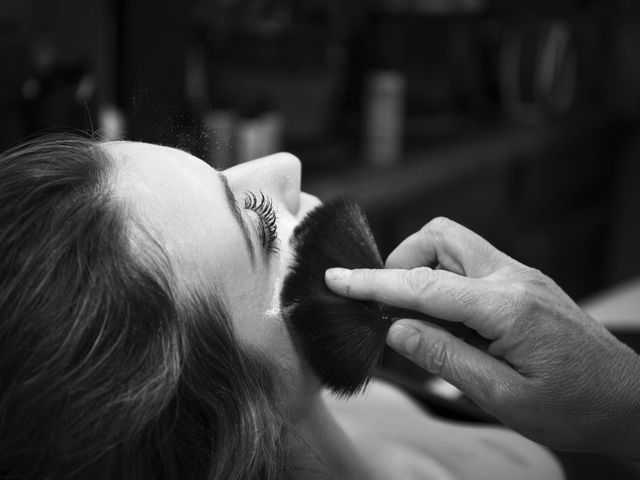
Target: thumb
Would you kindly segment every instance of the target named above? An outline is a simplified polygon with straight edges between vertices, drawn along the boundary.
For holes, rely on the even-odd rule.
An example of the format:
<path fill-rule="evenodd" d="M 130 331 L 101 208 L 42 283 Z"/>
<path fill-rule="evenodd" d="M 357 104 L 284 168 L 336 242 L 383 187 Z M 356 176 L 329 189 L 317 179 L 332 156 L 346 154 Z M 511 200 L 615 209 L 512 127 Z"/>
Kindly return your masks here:
<path fill-rule="evenodd" d="M 506 385 L 514 385 L 518 374 L 507 364 L 468 344 L 444 330 L 415 320 L 399 320 L 392 325 L 387 336 L 387 342 L 389 346 L 424 369 L 454 385 L 481 406 L 490 411 L 495 411 L 495 402 L 499 399 L 498 392 L 503 392 Z"/>

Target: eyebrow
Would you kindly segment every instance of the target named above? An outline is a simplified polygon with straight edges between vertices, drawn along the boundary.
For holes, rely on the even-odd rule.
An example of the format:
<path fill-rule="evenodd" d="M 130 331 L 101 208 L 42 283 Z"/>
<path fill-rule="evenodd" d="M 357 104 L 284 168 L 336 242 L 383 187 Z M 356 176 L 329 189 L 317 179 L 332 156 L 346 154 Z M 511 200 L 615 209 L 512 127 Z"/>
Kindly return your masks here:
<path fill-rule="evenodd" d="M 243 219 L 240 208 L 234 194 L 231 190 L 229 185 L 228 180 L 224 174 L 220 173 L 219 175 L 224 187 L 226 199 L 229 207 L 241 230 L 250 255 L 252 265 L 254 265 L 256 256 L 254 246 L 252 242 L 248 227 Z"/>

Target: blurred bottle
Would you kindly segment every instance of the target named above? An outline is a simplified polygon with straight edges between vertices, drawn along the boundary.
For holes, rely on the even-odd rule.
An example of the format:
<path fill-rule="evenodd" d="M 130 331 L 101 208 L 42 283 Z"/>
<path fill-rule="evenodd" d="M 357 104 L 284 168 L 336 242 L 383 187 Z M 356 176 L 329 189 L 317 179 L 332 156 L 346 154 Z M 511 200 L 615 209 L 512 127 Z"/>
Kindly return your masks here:
<path fill-rule="evenodd" d="M 273 108 L 260 108 L 255 107 L 244 111 L 238 120 L 235 131 L 236 151 L 236 162 L 241 163 L 271 154 L 280 151 L 282 147 L 283 129 L 283 119 L 281 113 L 277 110 Z"/>
<path fill-rule="evenodd" d="M 401 162 L 403 150 L 406 80 L 404 75 L 396 71 L 373 71 L 365 81 L 364 97 L 364 145 L 363 149 L 365 161 L 377 167 L 387 167 L 395 165 Z"/>
<path fill-rule="evenodd" d="M 107 141 L 123 140 L 125 138 L 126 126 L 126 121 L 124 115 L 120 109 L 114 105 L 110 104 L 103 104 L 98 110 L 98 129 L 101 139 Z"/>

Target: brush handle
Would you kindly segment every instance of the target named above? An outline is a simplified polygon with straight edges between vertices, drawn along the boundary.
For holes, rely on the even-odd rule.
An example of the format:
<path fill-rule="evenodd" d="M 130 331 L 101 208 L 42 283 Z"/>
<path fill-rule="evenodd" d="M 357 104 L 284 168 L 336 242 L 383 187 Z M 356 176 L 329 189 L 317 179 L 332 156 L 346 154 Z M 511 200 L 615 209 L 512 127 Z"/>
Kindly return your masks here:
<path fill-rule="evenodd" d="M 464 341 L 483 350 L 487 350 L 490 341 L 483 337 L 471 328 L 461 323 L 439 319 L 413 310 L 385 305 L 383 308 L 385 315 L 389 317 L 392 322 L 401 319 L 416 319 L 430 324 L 445 330 Z"/>

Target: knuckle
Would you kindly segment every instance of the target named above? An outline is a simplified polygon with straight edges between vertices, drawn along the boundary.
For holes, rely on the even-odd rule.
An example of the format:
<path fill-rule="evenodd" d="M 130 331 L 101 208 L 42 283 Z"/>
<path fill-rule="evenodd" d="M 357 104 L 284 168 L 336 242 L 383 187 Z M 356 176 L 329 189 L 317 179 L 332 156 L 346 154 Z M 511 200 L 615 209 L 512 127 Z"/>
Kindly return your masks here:
<path fill-rule="evenodd" d="M 357 277 L 356 277 L 358 284 L 365 285 L 370 285 L 374 283 L 377 279 L 377 272 L 373 269 L 362 269 L 357 271 L 358 273 Z"/>
<path fill-rule="evenodd" d="M 529 290 L 527 284 L 518 280 L 510 285 L 509 292 L 512 298 L 519 303 L 525 303 L 529 296 Z"/>
<path fill-rule="evenodd" d="M 486 305 L 486 293 L 480 290 L 470 288 L 459 292 L 453 292 L 449 293 L 450 299 L 463 306 L 469 311 L 477 315 L 478 315 L 482 312 L 476 307 Z"/>
<path fill-rule="evenodd" d="M 437 340 L 423 347 L 422 354 L 424 367 L 431 373 L 438 376 L 441 375 L 447 366 L 449 361 L 447 343 L 442 340 Z"/>
<path fill-rule="evenodd" d="M 451 229 L 454 224 L 454 222 L 448 218 L 443 216 L 440 216 L 433 219 L 426 224 L 422 229 L 424 233 L 434 235 L 441 235 L 445 232 Z"/>
<path fill-rule="evenodd" d="M 555 284 L 553 281 L 539 269 L 521 265 L 517 265 L 509 272 L 509 276 L 526 285 L 528 289 L 537 288 L 547 288 Z"/>
<path fill-rule="evenodd" d="M 532 286 L 545 287 L 549 284 L 549 278 L 539 270 L 535 268 L 528 267 L 525 271 L 524 277 L 527 282 Z"/>
<path fill-rule="evenodd" d="M 511 313 L 517 316 L 526 312 L 530 309 L 533 303 L 530 288 L 525 282 L 515 282 L 510 285 L 509 292 L 510 303 L 511 309 Z"/>
<path fill-rule="evenodd" d="M 420 267 L 407 271 L 403 277 L 405 285 L 403 285 L 403 288 L 410 292 L 411 297 L 415 300 L 416 304 L 419 304 L 423 296 L 425 295 L 432 284 L 433 279 L 432 270 L 426 267 Z"/>
<path fill-rule="evenodd" d="M 511 312 L 517 315 L 531 315 L 544 306 L 545 300 L 548 296 L 545 292 L 554 290 L 554 282 L 539 270 L 527 267 L 519 276 L 519 279 L 511 283 L 507 289 L 507 295 L 510 300 Z"/>
<path fill-rule="evenodd" d="M 518 396 L 516 393 L 518 389 L 510 382 L 501 379 L 492 383 L 491 385 L 486 387 L 486 398 L 494 405 L 498 406 L 499 409 L 506 410 L 512 409 L 518 402 Z"/>

